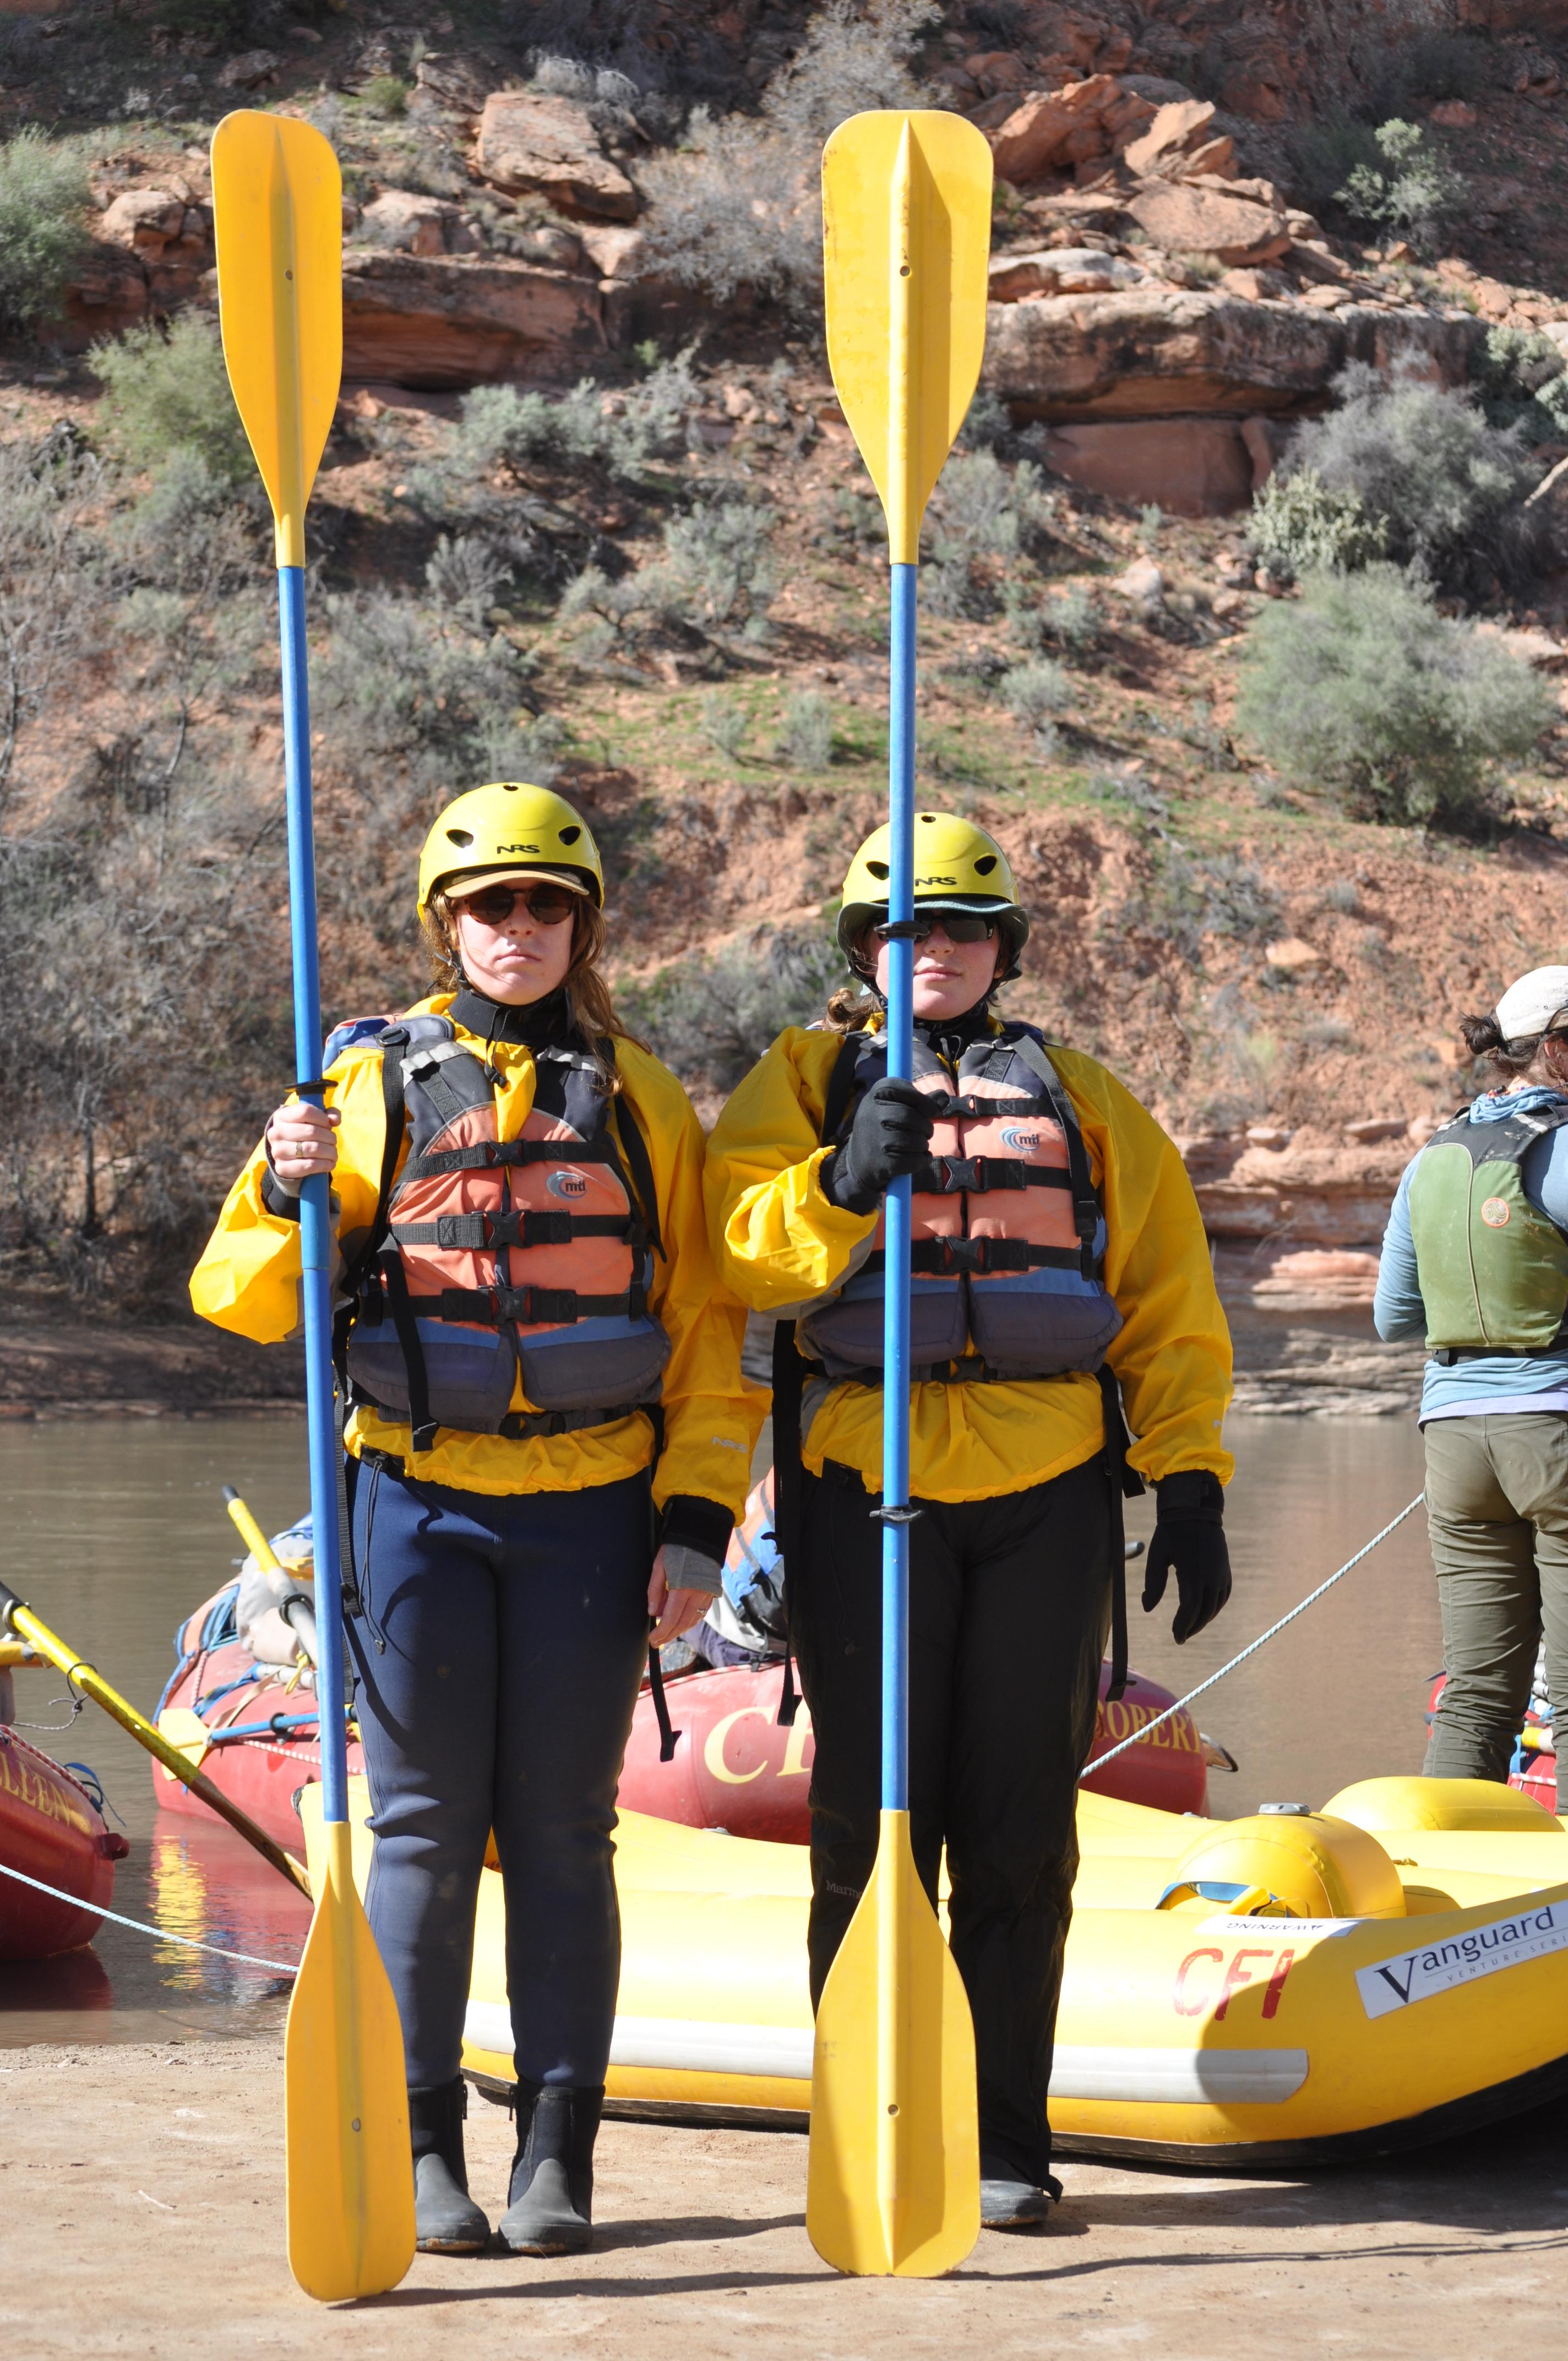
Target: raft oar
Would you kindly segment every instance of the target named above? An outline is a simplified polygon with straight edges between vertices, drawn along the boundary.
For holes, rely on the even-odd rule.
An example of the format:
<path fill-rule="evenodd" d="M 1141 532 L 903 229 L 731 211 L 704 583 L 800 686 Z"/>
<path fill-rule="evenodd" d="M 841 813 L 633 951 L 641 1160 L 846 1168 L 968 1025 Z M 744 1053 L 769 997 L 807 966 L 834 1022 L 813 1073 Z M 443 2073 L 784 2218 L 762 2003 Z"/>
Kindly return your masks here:
<path fill-rule="evenodd" d="M 236 1830 L 270 1865 L 307 1895 L 312 1889 L 304 1865 L 278 1844 L 202 1773 L 181 1748 L 143 1717 L 4 1583 L 0 1581 L 0 1625 L 66 1675 L 72 1686 L 90 1697 L 181 1783 Z"/>
<path fill-rule="evenodd" d="M 221 1493 L 231 1519 L 260 1568 L 270 1575 L 286 1573 L 259 1526 L 236 1488 L 225 1484 Z M 314 1616 L 302 1600 L 283 1606 L 280 1610 L 300 1642 L 301 1648 L 312 1665 L 317 1663 L 317 1643 Z"/>
<path fill-rule="evenodd" d="M 881 1828 L 875 1866 L 827 1979 L 817 2016 L 806 2222 L 816 2251 L 843 2272 L 932 2277 L 954 2267 L 972 2247 L 980 2228 L 977 2092 L 972 2025 L 961 1980 L 916 1870 L 909 1831 L 907 1763 L 910 1181 L 904 1178 L 886 1192 L 883 1526 L 883 1741 Z M 920 519 L 975 390 L 983 347 L 992 184 L 991 153 L 981 133 L 956 115 L 874 111 L 850 119 L 829 137 L 823 158 L 827 326 L 834 385 L 887 515 L 892 575 L 888 1075 L 907 1081 L 912 1070 L 915 626 Z"/>
<path fill-rule="evenodd" d="M 304 604 L 304 511 L 341 388 L 341 177 L 330 143 L 309 124 L 247 109 L 227 115 L 213 136 L 212 168 L 221 328 L 230 383 L 275 513 L 280 621 L 297 1095 L 323 1104 Z M 412 2261 L 415 2230 L 403 2045 L 395 2000 L 353 1882 L 343 1715 L 328 1709 L 321 1717 L 325 1870 L 288 2017 L 285 2057 L 289 2262 L 299 2285 L 321 2301 L 373 2295 L 396 2286 Z M 345 1693 L 336 1439 L 331 1344 L 329 1182 L 324 1174 L 305 1181 L 301 1199 L 301 1248 L 318 1653 L 317 1700 L 335 1707 Z"/>

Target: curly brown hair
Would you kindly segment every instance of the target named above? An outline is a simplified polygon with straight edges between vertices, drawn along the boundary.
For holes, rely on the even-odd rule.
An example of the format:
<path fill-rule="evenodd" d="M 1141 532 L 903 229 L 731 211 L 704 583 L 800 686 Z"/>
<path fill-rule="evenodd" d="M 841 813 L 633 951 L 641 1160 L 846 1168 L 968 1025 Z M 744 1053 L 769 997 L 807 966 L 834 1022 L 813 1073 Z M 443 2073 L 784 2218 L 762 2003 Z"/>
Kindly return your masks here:
<path fill-rule="evenodd" d="M 1508 1040 L 1503 1034 L 1494 1015 L 1465 1015 L 1459 1019 L 1459 1029 L 1472 1056 L 1488 1060 L 1495 1088 L 1506 1088 L 1522 1079 L 1534 1068 L 1545 1041 L 1552 1037 L 1549 1031 Z"/>

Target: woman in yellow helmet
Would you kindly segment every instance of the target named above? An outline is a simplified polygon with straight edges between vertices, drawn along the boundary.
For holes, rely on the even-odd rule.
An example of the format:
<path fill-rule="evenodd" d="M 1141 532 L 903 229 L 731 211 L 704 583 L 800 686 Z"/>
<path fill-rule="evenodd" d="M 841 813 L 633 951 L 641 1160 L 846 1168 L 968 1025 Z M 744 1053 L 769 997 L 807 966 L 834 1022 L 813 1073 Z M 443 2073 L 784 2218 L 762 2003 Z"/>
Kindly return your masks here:
<path fill-rule="evenodd" d="M 732 1095 L 709 1140 L 705 1192 L 719 1274 L 751 1308 L 776 1316 L 773 1418 L 790 1624 L 813 1720 L 811 1977 L 815 1999 L 870 1873 L 878 1844 L 880 1740 L 883 1197 L 894 1177 L 912 1176 L 910 1801 L 915 1855 L 933 1902 L 944 1843 L 951 1883 L 950 1937 L 974 2014 L 980 2090 L 982 2219 L 996 2227 L 1033 2227 L 1055 2195 L 1046 2099 L 1073 1876 L 1075 1787 L 1092 1740 L 1102 1653 L 1121 1597 L 1121 1490 L 1155 1481 L 1160 1507 L 1143 1601 L 1152 1609 L 1175 1573 L 1179 1642 L 1204 1627 L 1230 1595 L 1222 1494 L 1233 1465 L 1221 1442 L 1231 1354 L 1194 1194 L 1172 1141 L 1104 1067 L 992 1012 L 994 991 L 1016 972 L 1029 927 L 1001 847 L 968 819 L 924 811 L 916 819 L 913 1082 L 886 1077 L 887 830 L 862 845 L 846 878 L 838 939 L 861 988 L 834 1001 L 825 1026 L 784 1032 Z M 1117 1615 L 1113 1660 L 1124 1671 L 1124 1626 Z"/>
<path fill-rule="evenodd" d="M 514 2252 L 576 2252 L 590 2241 L 591 2164 L 612 2027 L 620 1949 L 611 1847 L 616 1786 L 647 1649 L 693 1624 L 718 1592 L 730 1524 L 743 1507 L 753 1433 L 739 1367 L 740 1312 L 718 1290 L 702 1221 L 703 1137 L 680 1083 L 619 1025 L 598 963 L 605 939 L 602 865 L 588 826 L 568 802 L 537 786 L 496 783 L 463 795 L 437 818 L 421 859 L 418 912 L 439 988 L 395 1023 L 380 1017 L 343 1027 L 326 1046 L 327 1108 L 283 1104 L 230 1195 L 192 1285 L 199 1312 L 260 1343 L 289 1337 L 298 1323 L 299 1190 L 312 1173 L 332 1172 L 344 1319 L 353 1540 L 348 1625 L 378 1842 L 367 1905 L 404 2026 L 421 2248 L 482 2252 L 490 2225 L 466 2191 L 460 2058 L 479 1876 L 492 1828 L 505 1885 L 520 2136 L 499 2236 Z"/>

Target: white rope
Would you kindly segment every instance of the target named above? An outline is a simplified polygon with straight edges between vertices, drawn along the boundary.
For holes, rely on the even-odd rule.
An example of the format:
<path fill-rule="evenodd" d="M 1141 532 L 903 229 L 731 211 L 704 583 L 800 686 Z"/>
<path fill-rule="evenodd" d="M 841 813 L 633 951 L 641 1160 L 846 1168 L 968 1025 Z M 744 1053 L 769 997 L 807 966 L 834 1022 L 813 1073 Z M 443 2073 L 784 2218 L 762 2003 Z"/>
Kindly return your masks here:
<path fill-rule="evenodd" d="M 234 1951 L 139 1921 L 59 1889 L 0 1862 L 0 1872 L 38 1891 L 137 1932 L 230 1960 L 268 1969 L 277 1973 L 291 1976 L 299 1973 L 299 1962 L 287 1962 Z"/>
<path fill-rule="evenodd" d="M 1234 1658 L 1117 1745 L 1095 1758 L 1086 1766 L 1080 1779 L 1093 1775 L 1194 1701 L 1254 1654 L 1301 1614 L 1360 1563 L 1422 1503 L 1425 1493 L 1417 1495 L 1354 1555 Z"/>

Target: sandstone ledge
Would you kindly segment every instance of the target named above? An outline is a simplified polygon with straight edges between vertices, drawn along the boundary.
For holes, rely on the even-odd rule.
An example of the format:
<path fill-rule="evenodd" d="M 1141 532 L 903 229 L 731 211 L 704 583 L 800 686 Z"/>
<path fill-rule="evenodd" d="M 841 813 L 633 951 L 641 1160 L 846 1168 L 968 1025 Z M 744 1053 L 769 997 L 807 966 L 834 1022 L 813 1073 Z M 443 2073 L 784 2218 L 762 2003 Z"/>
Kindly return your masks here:
<path fill-rule="evenodd" d="M 577 370 L 606 348 L 603 301 L 598 282 L 590 279 L 509 260 L 375 251 L 345 254 L 344 263 L 344 371 L 350 379 L 389 379 L 413 388 L 461 387 L 515 375 L 562 376 Z"/>
<path fill-rule="evenodd" d="M 1275 301 L 1250 302 L 1231 293 L 1138 288 L 1101 294 L 1068 294 L 990 305 L 983 385 L 1008 404 L 1016 421 L 1079 422 L 1210 412 L 1285 412 L 1308 406 L 1320 399 L 1345 363 L 1358 359 L 1383 368 L 1407 355 L 1420 360 L 1445 383 L 1464 380 L 1486 324 L 1467 313 L 1349 302 L 1330 313 Z"/>

